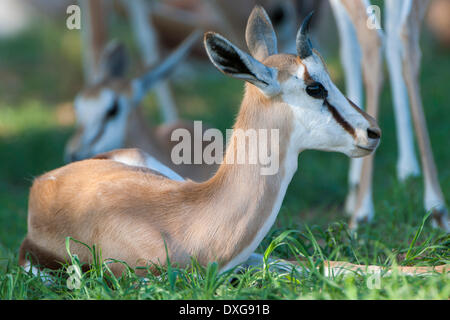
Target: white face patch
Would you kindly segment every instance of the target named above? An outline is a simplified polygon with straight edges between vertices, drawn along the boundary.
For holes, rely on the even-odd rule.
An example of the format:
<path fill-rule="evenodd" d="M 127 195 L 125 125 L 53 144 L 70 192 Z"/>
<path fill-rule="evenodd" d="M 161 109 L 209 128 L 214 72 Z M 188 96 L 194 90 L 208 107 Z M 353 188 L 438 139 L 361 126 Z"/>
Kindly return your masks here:
<path fill-rule="evenodd" d="M 324 87 L 327 92 L 326 101 L 335 109 L 334 111 L 354 129 L 359 139 L 366 139 L 360 143 L 367 144 L 367 136 L 365 132 L 369 124 L 362 114 L 357 111 L 348 101 L 331 80 L 319 56 L 314 53 L 309 57 L 302 60 L 295 75 L 289 78 L 282 83 L 282 98 L 290 107 L 295 117 L 293 135 L 299 151 L 307 149 L 341 152 L 349 156 L 358 156 L 358 148 L 354 145 L 358 143 L 352 134 L 348 132 L 331 111 L 324 99 L 311 97 L 306 91 L 308 83 L 305 82 L 306 72 L 314 81 L 319 83 Z"/>
<path fill-rule="evenodd" d="M 103 89 L 97 97 L 91 98 L 86 98 L 82 96 L 77 97 L 75 103 L 75 107 L 78 124 L 83 130 L 77 149 L 73 151 L 77 158 L 87 158 L 99 153 L 105 152 L 122 147 L 124 142 L 126 131 L 127 120 L 129 112 L 128 102 L 126 98 L 122 96 L 117 96 L 113 90 L 109 89 Z"/>

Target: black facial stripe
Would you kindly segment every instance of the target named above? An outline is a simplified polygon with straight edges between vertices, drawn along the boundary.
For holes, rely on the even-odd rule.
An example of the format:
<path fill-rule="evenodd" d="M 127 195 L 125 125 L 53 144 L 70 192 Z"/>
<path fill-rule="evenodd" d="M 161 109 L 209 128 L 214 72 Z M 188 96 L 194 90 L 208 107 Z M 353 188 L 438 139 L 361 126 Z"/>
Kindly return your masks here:
<path fill-rule="evenodd" d="M 107 122 L 112 118 L 113 118 L 118 114 L 119 110 L 119 103 L 117 99 L 116 98 L 113 102 L 112 107 L 109 108 L 106 114 L 102 119 L 101 125 L 100 128 L 94 137 L 89 144 L 91 146 L 95 144 L 101 137 L 104 133 Z"/>
<path fill-rule="evenodd" d="M 102 119 L 102 122 L 100 128 L 97 132 L 93 139 L 92 138 L 88 146 L 91 146 L 95 144 L 102 136 L 105 130 L 106 125 L 108 121 L 107 121 L 108 119 L 106 117 Z"/>
<path fill-rule="evenodd" d="M 119 106 L 117 98 L 113 103 L 111 108 L 109 108 L 105 117 L 106 118 L 111 118 L 115 117 L 118 114 L 119 110 Z"/>
<path fill-rule="evenodd" d="M 356 134 L 355 130 L 340 114 L 335 107 L 330 104 L 326 98 L 324 102 L 328 109 L 331 113 L 333 117 L 340 126 L 346 131 L 355 138 L 356 138 Z"/>

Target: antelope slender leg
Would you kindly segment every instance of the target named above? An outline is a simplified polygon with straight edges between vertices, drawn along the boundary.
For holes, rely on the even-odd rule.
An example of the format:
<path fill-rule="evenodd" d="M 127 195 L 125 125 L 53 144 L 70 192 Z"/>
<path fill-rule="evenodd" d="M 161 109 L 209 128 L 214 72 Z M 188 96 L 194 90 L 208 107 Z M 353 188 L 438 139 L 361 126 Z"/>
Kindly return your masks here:
<path fill-rule="evenodd" d="M 374 208 L 372 196 L 373 165 L 374 156 L 373 154 L 363 159 L 361 174 L 361 178 L 355 203 L 355 209 L 352 214 L 349 225 L 350 229 L 357 229 L 359 222 L 367 222 L 371 221 L 374 215 Z"/>
<path fill-rule="evenodd" d="M 374 215 L 374 209 L 372 195 L 373 172 L 375 152 L 363 159 L 361 178 L 358 191 L 355 208 L 350 221 L 349 225 L 351 229 L 357 228 L 359 222 L 370 222 Z M 379 103 L 379 96 L 381 88 L 381 62 L 382 64 L 380 48 L 378 48 L 378 54 L 374 55 L 368 59 L 371 62 L 365 62 L 364 71 L 364 77 L 367 95 L 367 113 L 377 118 Z M 372 75 L 373 79 L 367 79 Z M 367 63 L 371 64 L 366 67 Z"/>
<path fill-rule="evenodd" d="M 101 72 L 100 61 L 102 52 L 105 45 L 106 44 L 107 32 L 105 24 L 105 17 L 103 13 L 102 7 L 104 4 L 102 0 L 93 1 L 81 0 L 79 2 L 82 12 L 82 20 L 81 36 L 83 48 L 82 52 L 83 54 L 83 64 L 85 79 L 85 83 L 90 85 L 95 83 L 102 77 Z"/>
<path fill-rule="evenodd" d="M 385 2 L 386 50 L 385 50 L 389 73 L 391 89 L 392 90 L 398 149 L 397 172 L 398 178 L 401 182 L 411 176 L 419 176 L 420 170 L 414 148 L 414 142 L 413 133 L 409 108 L 408 92 L 402 74 L 402 47 L 398 23 L 401 17 L 401 9 L 403 2 L 395 0 L 388 0 Z"/>
<path fill-rule="evenodd" d="M 381 89 L 382 69 L 381 38 L 376 37 L 372 40 L 378 43 L 378 47 L 372 48 L 372 53 L 365 52 L 363 55 L 363 76 L 366 89 L 367 113 L 376 118 L 378 117 L 379 101 L 379 97 Z M 363 159 L 361 178 L 358 191 L 355 208 L 352 215 L 350 223 L 350 228 L 354 229 L 357 228 L 358 222 L 368 222 L 373 218 L 374 210 L 372 195 L 373 172 L 375 152 Z"/>
<path fill-rule="evenodd" d="M 355 28 L 345 8 L 339 0 L 332 0 L 330 1 L 338 28 L 340 40 L 340 56 L 342 65 L 344 70 L 346 90 L 347 97 L 358 106 L 362 107 L 363 101 L 362 73 L 361 69 L 361 49 L 359 45 Z M 359 158 L 354 158 L 350 160 L 350 165 L 348 178 L 349 188 L 345 203 L 345 213 L 351 215 L 355 208 L 363 161 Z M 354 63 L 359 61 L 360 63 Z"/>
<path fill-rule="evenodd" d="M 151 65 L 156 63 L 160 59 L 157 36 L 149 17 L 150 17 L 150 7 L 142 0 L 135 0 L 131 1 L 122 1 L 127 6 L 135 36 L 139 46 L 142 57 L 146 65 Z M 168 80 L 162 80 L 155 85 L 155 89 L 163 119 L 167 123 L 168 123 L 178 120 L 178 114 L 174 99 L 171 92 Z"/>
<path fill-rule="evenodd" d="M 382 34 L 377 29 L 369 28 L 367 23 L 369 19 L 366 9 L 369 2 L 363 0 L 357 1 L 345 0 L 341 0 L 355 28 L 362 54 L 361 65 L 362 63 L 363 82 L 366 89 L 366 99 L 367 113 L 377 119 L 379 104 L 379 97 L 382 85 L 382 79 L 383 75 L 382 70 Z M 374 214 L 372 198 L 372 182 L 373 160 L 374 154 L 363 159 L 362 171 L 361 178 L 354 209 L 350 223 L 350 228 L 356 228 L 359 221 L 370 221 Z"/>
<path fill-rule="evenodd" d="M 401 37 L 404 48 L 403 53 L 403 74 L 408 91 L 412 116 L 420 152 L 424 176 L 425 193 L 424 198 L 425 211 L 432 211 L 432 218 L 433 226 L 438 226 L 449 232 L 448 215 L 444 197 L 439 183 L 437 171 L 434 159 L 423 108 L 419 82 L 419 76 L 421 52 L 419 44 L 420 24 L 425 14 L 429 1 L 408 0 L 404 5 L 402 13 L 402 21 Z"/>

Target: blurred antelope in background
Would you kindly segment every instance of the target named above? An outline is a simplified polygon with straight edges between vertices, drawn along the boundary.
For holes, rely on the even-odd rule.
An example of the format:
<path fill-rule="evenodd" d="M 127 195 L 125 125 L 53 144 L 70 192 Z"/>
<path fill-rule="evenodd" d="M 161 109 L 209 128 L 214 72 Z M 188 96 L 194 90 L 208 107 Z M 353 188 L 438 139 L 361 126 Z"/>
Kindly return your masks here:
<path fill-rule="evenodd" d="M 77 95 L 74 105 L 77 121 L 77 130 L 66 146 L 66 158 L 68 162 L 88 158 L 114 149 L 134 147 L 141 149 L 151 155 L 146 161 L 152 161 L 150 167 L 158 171 L 167 171 L 167 166 L 183 177 L 193 179 L 197 181 L 204 180 L 212 176 L 217 166 L 204 164 L 174 164 L 171 160 L 171 151 L 176 142 L 171 140 L 172 131 L 178 128 L 187 129 L 194 137 L 194 127 L 193 122 L 178 120 L 174 122 L 153 127 L 148 124 L 139 105 L 149 90 L 161 79 L 171 72 L 186 56 L 195 41 L 199 39 L 199 33 L 194 33 L 174 52 L 154 68 L 149 68 L 139 76 L 128 80 L 125 76 L 127 60 L 124 47 L 115 42 L 111 43 L 105 50 L 102 59 L 101 79 L 98 83 L 85 89 Z"/>
<path fill-rule="evenodd" d="M 412 176 L 417 176 L 420 172 L 414 149 L 414 141 L 409 109 L 411 109 L 423 169 L 425 190 L 424 197 L 424 206 L 426 211 L 432 211 L 432 224 L 450 232 L 445 201 L 439 182 L 427 129 L 420 91 L 419 79 L 420 59 L 421 53 L 419 44 L 420 36 L 420 27 L 429 4 L 429 0 L 386 0 L 384 9 L 386 33 L 385 52 L 392 90 L 398 146 L 397 176 L 401 182 Z M 377 17 L 369 17 L 368 12 L 370 3 L 366 0 L 330 0 L 337 23 L 341 41 L 341 57 L 345 72 L 346 90 L 350 99 L 361 106 L 363 101 L 362 86 L 366 88 L 366 98 L 367 112 L 377 118 L 380 93 L 383 81 L 382 68 L 383 46 L 383 35 L 380 30 L 368 28 L 368 21 Z M 352 214 L 350 226 L 356 229 L 358 222 L 371 220 L 374 213 L 372 194 L 373 155 L 364 159 L 352 159 L 349 176 L 350 190 L 346 203 L 346 210 Z M 360 60 L 360 64 L 354 62 Z"/>
<path fill-rule="evenodd" d="M 126 79 L 127 55 L 123 46 L 114 42 L 105 47 L 106 35 L 105 10 L 109 9 L 100 1 L 87 1 L 81 1 L 84 12 L 85 26 L 83 30 L 84 58 L 87 88 L 77 95 L 74 105 L 78 129 L 66 145 L 65 161 L 76 161 L 115 149 L 127 147 L 137 147 L 147 152 L 152 160 L 152 167 L 165 170 L 169 167 L 183 177 L 200 181 L 211 177 L 217 166 L 213 164 L 174 164 L 171 160 L 171 151 L 176 142 L 171 142 L 171 135 L 174 129 L 183 128 L 193 133 L 194 129 L 193 122 L 180 120 L 173 110 L 173 103 L 168 103 L 165 87 L 159 84 L 181 64 L 198 39 L 200 33 L 194 32 L 167 58 L 154 68 L 154 59 L 157 55 L 158 49 L 152 34 L 153 30 L 151 26 L 142 16 L 146 17 L 146 9 L 145 2 L 140 0 L 129 3 L 130 14 L 141 52 L 148 70 L 141 75 L 132 79 Z M 159 100 L 167 123 L 153 128 L 146 122 L 139 106 L 140 102 L 150 90 L 158 86 L 163 89 L 163 98 Z"/>
<path fill-rule="evenodd" d="M 173 130 L 181 127 L 193 131 L 192 123 L 179 121 L 178 114 L 165 77 L 182 60 L 183 54 L 176 54 L 145 76 L 148 80 L 143 87 L 139 83 L 143 81 L 138 78 L 131 80 L 124 80 L 126 60 L 124 49 L 115 44 L 105 50 L 107 34 L 105 17 L 110 8 L 104 1 L 80 0 L 83 13 L 82 35 L 84 62 L 87 88 L 76 97 L 75 105 L 78 130 L 67 144 L 65 157 L 66 161 L 74 161 L 94 156 L 100 153 L 123 147 L 136 147 L 144 150 L 158 161 L 185 177 L 199 181 L 210 177 L 218 166 L 205 164 L 175 165 L 170 158 L 170 152 L 174 144 L 169 138 Z M 165 39 L 170 32 L 177 34 L 178 41 L 180 33 L 184 35 L 200 27 L 215 26 L 224 29 L 237 24 L 241 25 L 242 16 L 227 15 L 231 20 L 221 17 L 224 9 L 231 9 L 224 1 L 191 3 L 187 10 L 175 9 L 177 14 L 173 12 L 168 16 L 157 14 L 171 7 L 160 3 L 152 3 L 142 0 L 134 1 L 123 1 L 144 62 L 149 66 L 154 65 L 158 59 L 160 48 L 158 33 L 162 32 L 161 38 Z M 167 125 L 151 128 L 144 121 L 140 109 L 136 107 L 146 92 L 155 87 L 163 120 Z M 273 10 L 280 12 L 284 19 L 279 19 L 280 30 L 295 25 L 295 10 L 289 10 L 293 5 L 289 0 L 285 5 L 275 6 Z M 215 18 L 209 20 L 200 12 L 205 6 L 215 14 Z M 155 18 L 169 23 L 156 29 L 152 22 Z M 182 12 L 189 14 L 192 19 L 176 19 Z M 140 90 L 138 100 L 130 92 L 134 90 Z M 189 47 L 195 46 L 195 41 L 191 41 Z M 174 33 L 174 26 L 179 28 Z M 173 18 L 179 22 L 174 23 Z"/>
<path fill-rule="evenodd" d="M 269 8 L 268 12 L 275 22 L 275 28 L 282 37 L 278 44 L 290 52 L 295 52 L 295 43 L 291 39 L 295 35 L 298 18 L 298 12 L 310 11 L 315 8 L 317 2 L 307 1 L 303 4 L 293 0 L 282 1 L 272 0 L 214 0 L 210 1 L 194 0 L 165 0 L 161 1 L 145 0 L 139 0 L 129 1 L 125 0 L 118 2 L 126 10 L 118 10 L 127 13 L 142 59 L 147 66 L 153 65 L 160 60 L 161 51 L 172 50 L 190 34 L 197 30 L 205 30 L 214 29 L 230 34 L 232 40 L 242 46 L 246 43 L 240 33 L 245 26 L 248 14 L 255 4 L 260 4 Z M 101 75 L 100 68 L 100 59 L 102 51 L 106 44 L 107 33 L 105 20 L 107 12 L 111 12 L 117 5 L 113 8 L 110 2 L 102 0 L 79 0 L 83 13 L 83 25 L 85 26 L 82 30 L 83 42 L 84 66 L 87 84 L 93 84 Z M 168 80 L 163 79 L 154 86 L 158 101 L 158 106 L 164 122 L 169 123 L 178 119 L 178 113 Z M 207 58 L 202 47 L 198 44 L 193 50 L 197 57 L 203 59 L 207 62 Z"/>

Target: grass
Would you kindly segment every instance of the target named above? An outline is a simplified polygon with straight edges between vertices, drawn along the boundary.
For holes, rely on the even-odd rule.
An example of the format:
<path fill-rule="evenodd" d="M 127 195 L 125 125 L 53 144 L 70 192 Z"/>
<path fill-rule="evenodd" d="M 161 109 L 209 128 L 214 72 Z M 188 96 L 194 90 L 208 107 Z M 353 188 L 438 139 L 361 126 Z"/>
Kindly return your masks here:
<path fill-rule="evenodd" d="M 82 83 L 78 36 L 76 32 L 66 30 L 54 22 L 46 21 L 17 37 L 0 41 L 0 73 L 3 82 L 0 91 L 0 299 L 448 299 L 450 295 L 450 276 L 437 274 L 429 277 L 407 277 L 396 274 L 382 278 L 379 289 L 370 289 L 368 276 L 324 278 L 319 271 L 302 274 L 275 273 L 266 268 L 237 274 L 218 274 L 216 263 L 203 267 L 193 262 L 191 269 L 183 270 L 171 265 L 160 270 L 160 276 L 148 275 L 148 282 L 138 277 L 130 269 L 123 277 L 115 278 L 108 270 L 108 261 L 95 260 L 89 272 L 83 274 L 80 289 L 70 290 L 67 286 L 67 266 L 80 264 L 74 256 L 54 277 L 52 285 L 47 285 L 39 278 L 25 272 L 17 266 L 18 247 L 26 233 L 27 197 L 33 177 L 62 165 L 63 146 L 74 128 L 59 119 L 58 111 L 61 104 L 71 101 Z M 348 159 L 340 154 L 309 151 L 299 156 L 299 169 L 289 187 L 280 213 L 274 226 L 257 250 L 269 256 L 285 258 L 300 254 L 306 267 L 319 266 L 324 259 L 341 260 L 362 264 L 430 266 L 449 263 L 450 236 L 431 228 L 429 221 L 424 221 L 422 178 L 413 178 L 403 184 L 397 181 L 395 172 L 396 148 L 394 121 L 389 87 L 386 83 L 381 99 L 380 124 L 383 131 L 383 139 L 376 156 L 374 180 L 375 219 L 370 225 L 363 225 L 356 234 L 349 231 L 346 223 L 348 219 L 343 213 L 343 203 L 347 190 L 346 186 Z M 421 79 L 423 99 L 441 185 L 446 198 L 450 200 L 450 149 L 447 144 L 449 132 L 448 93 L 447 77 L 450 66 L 449 52 L 439 48 L 430 37 L 425 36 Z M 201 119 L 222 130 L 231 127 L 241 99 L 242 83 L 222 76 L 210 67 L 199 77 L 174 86 L 181 115 L 191 119 Z M 337 84 L 342 88 L 342 74 L 335 51 L 324 46 L 324 54 Z M 149 121 L 158 121 L 159 117 L 153 93 L 143 104 Z M 117 33 L 126 34 L 121 28 Z"/>

